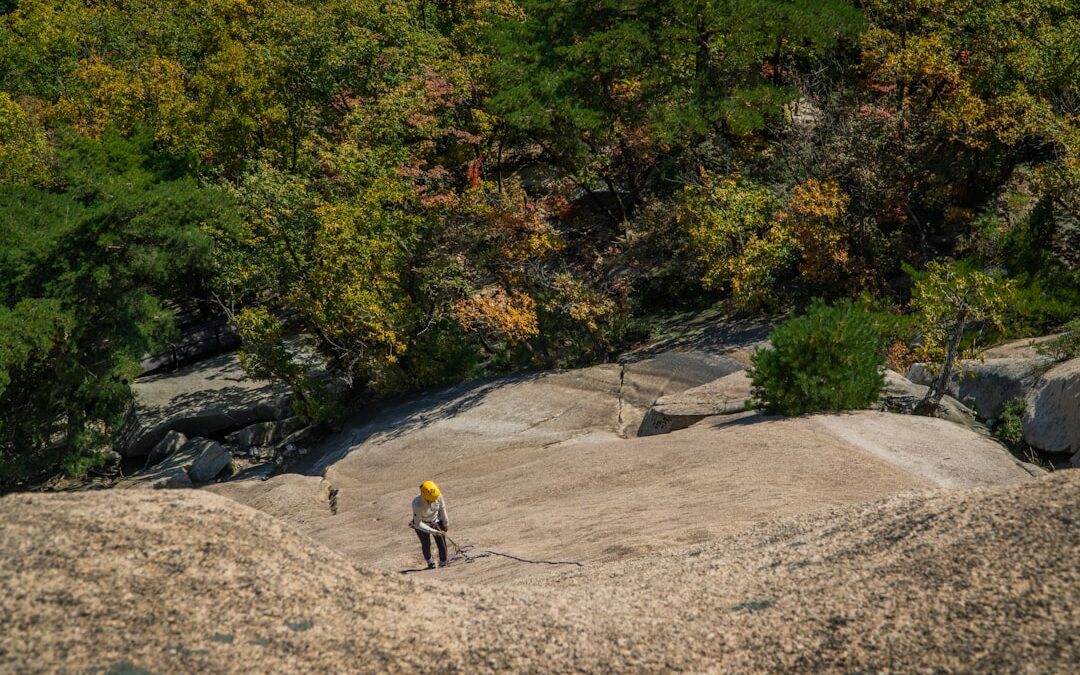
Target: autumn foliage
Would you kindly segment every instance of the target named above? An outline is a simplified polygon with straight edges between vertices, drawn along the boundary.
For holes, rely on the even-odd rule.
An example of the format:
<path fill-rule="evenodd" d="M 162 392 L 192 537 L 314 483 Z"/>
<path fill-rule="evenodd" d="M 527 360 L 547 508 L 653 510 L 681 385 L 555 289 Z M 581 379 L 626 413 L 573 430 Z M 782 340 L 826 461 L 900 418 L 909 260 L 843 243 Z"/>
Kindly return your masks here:
<path fill-rule="evenodd" d="M 356 398 L 519 368 L 560 367 L 612 359 L 622 347 L 648 338 L 655 315 L 719 302 L 734 313 L 776 313 L 864 293 L 925 320 L 920 358 L 949 353 L 930 299 L 999 276 L 1017 298 L 988 332 L 1048 330 L 1080 313 L 1080 78 L 1080 11 L 1059 0 L 890 2 L 886 0 L 594 1 L 498 0 L 375 3 L 368 0 L 103 0 L 22 0 L 0 4 L 0 438 L 0 472 L 63 464 L 76 474 L 99 462 L 114 438 L 138 357 L 167 343 L 177 311 L 201 319 L 226 316 L 243 338 L 243 362 L 252 374 L 289 383 L 306 418 L 323 423 L 340 409 L 328 390 Z M 327 390 L 309 379 L 289 343 L 300 339 L 329 364 Z M 890 352 L 897 365 L 913 357 L 907 342 Z M 904 266 L 932 274 L 913 288 Z"/>

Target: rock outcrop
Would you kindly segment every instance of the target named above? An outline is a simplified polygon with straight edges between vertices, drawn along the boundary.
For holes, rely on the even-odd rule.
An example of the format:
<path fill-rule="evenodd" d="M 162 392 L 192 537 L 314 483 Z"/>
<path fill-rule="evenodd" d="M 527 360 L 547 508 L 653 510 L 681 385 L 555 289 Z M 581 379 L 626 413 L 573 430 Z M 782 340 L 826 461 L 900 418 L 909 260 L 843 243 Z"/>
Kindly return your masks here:
<path fill-rule="evenodd" d="M 189 476 L 193 482 L 206 482 L 212 480 L 223 470 L 228 466 L 232 459 L 232 452 L 224 447 L 219 442 L 208 439 L 195 439 L 188 444 L 192 446 L 193 459 L 188 469 Z"/>
<path fill-rule="evenodd" d="M 188 439 L 185 434 L 175 431 L 170 430 L 166 434 L 154 447 L 147 456 L 145 464 L 147 468 L 154 466 L 176 453 L 187 443 Z"/>
<path fill-rule="evenodd" d="M 351 428 L 326 440 L 301 469 L 302 475 L 282 474 L 265 481 L 223 482 L 207 488 L 268 511 L 351 558 L 383 569 L 399 570 L 416 564 L 416 540 L 402 534 L 401 515 L 421 480 L 433 474 L 448 496 L 455 521 L 467 524 L 470 540 L 498 550 L 516 550 L 531 558 L 608 560 L 627 558 L 656 547 L 728 534 L 764 520 L 936 485 L 962 487 L 1032 480 L 1000 443 L 945 420 L 867 411 L 784 419 L 746 413 L 709 417 L 688 428 L 664 435 L 624 438 L 618 433 L 618 367 L 600 366 L 587 369 L 490 381 L 433 393 L 358 419 Z M 446 571 L 450 578 L 467 583 L 520 583 L 525 576 L 543 573 L 544 567 L 495 562 Z M 339 491 L 334 514 L 311 477 L 322 475 Z M 599 533 L 619 529 L 617 538 Z"/>
<path fill-rule="evenodd" d="M 241 453 L 247 453 L 253 449 L 269 448 L 290 438 L 292 434 L 301 430 L 306 425 L 301 418 L 295 416 L 278 421 L 259 422 L 245 427 L 229 434 L 224 438 L 228 443 L 235 445 Z"/>
<path fill-rule="evenodd" d="M 683 392 L 658 398 L 646 414 L 637 432 L 638 437 L 667 433 L 686 428 L 708 416 L 725 415 L 746 411 L 751 397 L 751 382 L 745 371 L 741 370 L 702 385 L 691 388 Z"/>
<path fill-rule="evenodd" d="M 751 394 L 752 384 L 746 371 L 738 371 L 703 385 L 657 399 L 644 418 L 637 435 L 644 436 L 663 434 L 686 428 L 708 417 L 739 413 L 749 409 L 752 399 Z M 890 410 L 909 413 L 926 394 L 928 387 L 914 383 L 898 373 L 885 371 L 885 385 L 878 407 Z M 942 400 L 938 414 L 940 418 L 986 433 L 986 428 L 977 421 L 974 412 L 951 396 L 945 396 Z"/>
<path fill-rule="evenodd" d="M 1051 335 L 1013 340 L 983 351 L 980 356 L 985 359 L 1012 358 L 1039 358 L 1043 356 L 1038 350 L 1039 345 L 1057 338 L 1062 334 L 1051 334 Z"/>
<path fill-rule="evenodd" d="M 528 584 L 466 588 L 440 582 L 450 569 L 431 572 L 424 583 L 358 566 L 266 515 L 203 491 L 10 495 L 0 499 L 0 603 L 2 668 L 14 672 L 471 672 L 953 672 L 1072 672 L 1080 659 L 1080 515 L 1080 472 L 1062 472 L 1024 485 L 965 491 L 927 491 L 775 521 L 720 540 L 695 539 L 620 563 L 586 565 Z M 611 538 L 611 527 L 598 522 L 595 535 Z M 493 563 L 489 557 L 467 566 L 475 569 Z"/>
<path fill-rule="evenodd" d="M 119 489 L 139 488 L 150 489 L 178 489 L 195 487 L 185 466 L 169 466 L 153 470 L 120 480 L 113 486 Z"/>
<path fill-rule="evenodd" d="M 192 487 L 192 483 L 201 483 L 211 481 L 229 465 L 233 457 L 230 449 L 211 439 L 196 437 L 186 441 L 180 448 L 143 472 L 121 480 L 116 484 L 117 488 L 171 488 Z M 178 436 L 172 436 L 170 441 L 175 442 Z"/>
<path fill-rule="evenodd" d="M 1035 355 L 961 361 L 957 370 L 947 386 L 947 394 L 970 407 L 983 419 L 998 419 L 1007 401 L 1017 398 L 1024 398 L 1040 377 L 1053 363 L 1049 357 Z M 918 363 L 912 365 L 907 374 L 908 379 L 917 384 L 929 386 L 934 377 L 925 364 Z"/>
<path fill-rule="evenodd" d="M 949 382 L 947 392 L 962 401 L 971 403 L 978 415 L 992 423 L 996 422 L 1007 402 L 1014 399 L 1025 399 L 1026 409 L 1023 419 L 1023 440 L 1033 448 L 1051 454 L 1073 455 L 1070 461 L 1074 466 L 1080 466 L 1080 359 L 1056 363 L 1049 357 L 1038 353 L 1037 346 L 1058 336 L 1052 335 L 1039 338 L 1018 340 L 985 351 L 980 360 L 961 361 L 958 372 Z M 917 384 L 928 384 L 933 376 L 925 364 L 913 364 L 906 375 Z"/>
<path fill-rule="evenodd" d="M 139 379 L 133 386 L 136 403 L 123 434 L 119 450 L 127 456 L 144 456 L 172 430 L 190 436 L 208 436 L 260 422 L 284 419 L 292 415 L 290 390 L 283 385 L 251 380 L 242 369 L 236 354 L 223 354 L 170 374 L 161 374 Z"/>
<path fill-rule="evenodd" d="M 1028 397 L 1028 407 L 1023 419 L 1024 440 L 1029 444 L 1045 451 L 1059 453 L 1080 453 L 1080 359 L 1074 359 L 1056 365 L 1042 376 Z"/>
<path fill-rule="evenodd" d="M 909 415 L 924 397 L 930 387 L 916 383 L 893 371 L 885 370 L 885 385 L 881 397 L 881 403 L 887 409 L 895 408 Z M 940 402 L 936 417 L 971 428 L 983 434 L 987 433 L 986 427 L 978 422 L 974 412 L 950 395 L 945 395 Z"/>
<path fill-rule="evenodd" d="M 618 420 L 618 433 L 625 438 L 638 435 L 643 421 L 656 401 L 664 396 L 680 394 L 690 389 L 743 370 L 743 364 L 731 356 L 714 354 L 698 351 L 664 353 L 626 362 L 621 365 L 620 376 Z"/>

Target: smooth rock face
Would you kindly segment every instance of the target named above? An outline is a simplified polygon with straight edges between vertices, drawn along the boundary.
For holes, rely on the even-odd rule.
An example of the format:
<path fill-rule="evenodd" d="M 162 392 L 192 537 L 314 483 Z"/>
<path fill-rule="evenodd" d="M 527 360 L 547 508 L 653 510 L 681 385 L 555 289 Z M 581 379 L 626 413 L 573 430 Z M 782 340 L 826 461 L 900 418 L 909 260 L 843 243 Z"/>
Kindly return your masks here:
<path fill-rule="evenodd" d="M 926 491 L 843 507 L 836 501 L 829 508 L 753 528 L 735 536 L 656 541 L 664 550 L 639 554 L 632 560 L 565 568 L 528 583 L 466 588 L 447 579 L 444 572 L 481 570 L 497 563 L 493 557 L 420 574 L 424 581 L 372 569 L 328 550 L 275 519 L 203 491 L 126 493 L 18 494 L 0 498 L 0 579 L 12 581 L 0 596 L 0 650 L 4 672 L 305 673 L 455 672 L 459 673 L 668 672 L 763 673 L 901 672 L 1071 673 L 1080 659 L 1077 505 L 1080 501 L 1080 472 L 1063 471 L 1023 485 L 962 491 Z M 611 542 L 611 522 L 591 522 L 596 542 Z"/>
<path fill-rule="evenodd" d="M 1051 335 L 1014 340 L 997 346 L 982 352 L 981 356 L 986 359 L 1011 358 L 1042 358 L 1036 348 L 1040 344 L 1056 339 L 1062 334 L 1051 334 Z"/>
<path fill-rule="evenodd" d="M 703 540 L 784 515 L 792 515 L 935 485 L 958 487 L 1030 480 L 1031 476 L 996 442 L 946 420 L 864 411 L 837 415 L 834 425 L 813 416 L 783 419 L 745 413 L 711 417 L 672 434 L 626 438 L 618 435 L 620 367 L 609 364 L 584 369 L 476 382 L 435 392 L 357 418 L 351 427 L 324 441 L 298 473 L 282 473 L 263 481 L 221 482 L 207 488 L 272 513 L 354 560 L 397 572 L 417 563 L 417 540 L 403 535 L 402 520 L 421 480 L 433 474 L 447 496 L 461 539 L 494 550 L 519 552 L 533 559 L 619 560 L 649 550 Z M 552 572 L 543 566 L 493 560 L 483 565 L 451 566 L 438 577 L 465 583 L 520 583 L 523 578 Z M 337 490 L 337 512 L 333 514 L 321 489 L 320 475 Z M 631 523 L 613 539 L 612 527 L 624 521 Z"/>
<path fill-rule="evenodd" d="M 188 441 L 187 436 L 182 433 L 175 431 L 169 431 L 165 436 L 149 453 L 145 465 L 147 467 L 152 467 L 172 455 L 183 447 Z"/>
<path fill-rule="evenodd" d="M 1073 453 L 1080 452 L 1080 359 L 1074 359 L 1059 364 L 1044 374 L 1028 397 L 1028 407 L 1023 419 L 1024 440 L 1032 446 L 1048 452 Z"/>
<path fill-rule="evenodd" d="M 185 468 L 178 466 L 173 466 L 159 470 L 127 478 L 115 484 L 117 489 L 130 489 L 134 488 L 147 489 L 178 488 L 192 488 L 193 484 Z"/>
<path fill-rule="evenodd" d="M 666 433 L 686 428 L 708 416 L 733 414 L 744 411 L 751 396 L 751 382 L 745 371 L 740 370 L 705 384 L 687 390 L 681 393 L 660 397 L 649 410 L 638 429 L 637 436 L 647 436 Z"/>
<path fill-rule="evenodd" d="M 194 458 L 188 470 L 191 480 L 195 482 L 206 482 L 211 480 L 227 466 L 232 461 L 232 453 L 216 441 L 199 438 L 188 443 L 193 446 Z"/>
<path fill-rule="evenodd" d="M 290 404 L 291 396 L 286 386 L 251 380 L 242 369 L 235 354 L 224 354 L 173 373 L 141 378 L 133 385 L 136 401 L 131 418 L 123 433 L 118 449 L 127 456 L 145 455 L 171 430 L 191 436 L 205 436 L 259 422 L 277 420 L 291 415 Z"/>
<path fill-rule="evenodd" d="M 844 413 L 815 415 L 808 418 L 808 423 L 853 446 L 914 475 L 922 477 L 938 487 L 957 488 L 1019 483 L 1030 479 L 1030 474 L 998 441 L 975 434 L 971 430 L 930 417 L 861 411 Z"/>

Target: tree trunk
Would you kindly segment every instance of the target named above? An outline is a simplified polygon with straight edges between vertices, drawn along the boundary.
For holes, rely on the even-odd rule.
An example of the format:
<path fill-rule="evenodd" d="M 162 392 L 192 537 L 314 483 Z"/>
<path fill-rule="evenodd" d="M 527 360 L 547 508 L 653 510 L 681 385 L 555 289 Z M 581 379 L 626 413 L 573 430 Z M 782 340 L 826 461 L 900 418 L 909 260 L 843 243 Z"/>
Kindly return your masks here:
<path fill-rule="evenodd" d="M 925 396 L 915 407 L 914 414 L 928 416 L 935 416 L 948 384 L 960 346 L 966 322 L 966 311 L 961 314 L 953 328 L 946 349 L 945 361 L 938 375 L 932 383 Z"/>

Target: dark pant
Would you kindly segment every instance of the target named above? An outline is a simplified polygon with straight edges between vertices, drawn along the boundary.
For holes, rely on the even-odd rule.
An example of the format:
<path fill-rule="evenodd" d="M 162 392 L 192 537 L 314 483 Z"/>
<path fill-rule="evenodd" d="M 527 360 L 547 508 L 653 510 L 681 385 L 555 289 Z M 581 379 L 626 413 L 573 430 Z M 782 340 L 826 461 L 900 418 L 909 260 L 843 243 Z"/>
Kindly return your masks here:
<path fill-rule="evenodd" d="M 419 530 L 415 530 L 420 540 L 423 555 L 425 560 L 431 560 L 431 549 L 430 542 L 432 535 L 426 532 Z M 439 559 L 442 563 L 447 561 L 447 551 L 445 537 L 438 535 L 434 535 L 439 554 Z"/>

